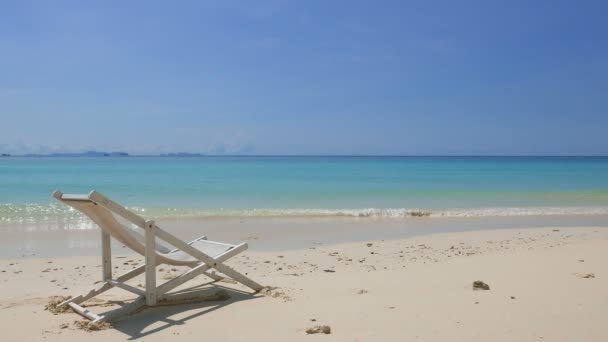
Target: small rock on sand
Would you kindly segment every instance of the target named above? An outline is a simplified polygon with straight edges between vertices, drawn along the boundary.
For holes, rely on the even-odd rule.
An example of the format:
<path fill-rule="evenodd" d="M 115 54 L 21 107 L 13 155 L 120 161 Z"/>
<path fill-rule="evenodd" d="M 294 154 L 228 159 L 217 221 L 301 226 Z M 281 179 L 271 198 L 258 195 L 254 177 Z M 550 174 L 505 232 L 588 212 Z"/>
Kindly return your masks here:
<path fill-rule="evenodd" d="M 479 281 L 473 281 L 473 290 L 490 290 L 490 286 L 482 281 L 477 280 Z"/>
<path fill-rule="evenodd" d="M 327 334 L 331 334 L 331 327 L 327 325 L 319 325 L 306 329 L 306 333 L 309 334 L 316 334 L 320 333 Z"/>

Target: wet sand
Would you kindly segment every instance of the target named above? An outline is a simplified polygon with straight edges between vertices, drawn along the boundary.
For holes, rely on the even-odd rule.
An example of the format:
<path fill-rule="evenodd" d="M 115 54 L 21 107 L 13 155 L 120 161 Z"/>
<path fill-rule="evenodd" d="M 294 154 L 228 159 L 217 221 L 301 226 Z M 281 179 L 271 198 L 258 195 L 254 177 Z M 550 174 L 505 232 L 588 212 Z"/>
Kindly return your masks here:
<path fill-rule="evenodd" d="M 251 249 L 257 251 L 289 250 L 307 248 L 325 244 L 364 241 L 371 239 L 400 239 L 432 234 L 484 230 L 555 227 L 598 227 L 606 225 L 608 215 L 557 215 L 551 216 L 437 218 L 420 217 L 400 218 L 354 218 L 350 217 L 336 218 L 310 217 L 208 218 L 158 219 L 157 223 L 163 228 L 188 241 L 205 234 L 211 239 L 236 243 L 247 241 Z M 76 230 L 59 229 L 55 226 L 27 225 L 17 226 L 0 224 L 0 258 L 17 258 L 98 255 L 100 246 L 100 237 L 97 229 Z M 120 244 L 115 244 L 114 253 L 127 253 Z"/>

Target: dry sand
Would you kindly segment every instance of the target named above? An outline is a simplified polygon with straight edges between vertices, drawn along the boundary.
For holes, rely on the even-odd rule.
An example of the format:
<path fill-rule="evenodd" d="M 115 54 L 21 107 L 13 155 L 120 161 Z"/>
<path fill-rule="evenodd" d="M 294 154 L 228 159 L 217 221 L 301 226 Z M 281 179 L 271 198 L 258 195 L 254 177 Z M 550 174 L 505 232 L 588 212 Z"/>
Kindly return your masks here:
<path fill-rule="evenodd" d="M 90 288 L 99 278 L 101 272 L 99 257 L 77 257 L 0 260 L 0 323 L 3 341 L 100 341 L 119 340 L 162 341 L 172 339 L 183 341 L 309 341 L 313 340 L 342 341 L 608 341 L 608 228 L 554 228 L 516 229 L 438 234 L 398 240 L 370 241 L 318 246 L 314 248 L 276 252 L 248 251 L 228 263 L 260 282 L 274 288 L 266 294 L 251 294 L 242 285 L 222 282 L 191 289 L 205 281 L 203 276 L 179 288 L 211 294 L 222 288 L 228 292 L 230 299 L 147 309 L 115 323 L 111 329 L 89 332 L 81 330 L 72 322 L 83 319 L 74 313 L 53 314 L 43 308 L 53 297 L 78 294 Z M 114 289 L 88 303 L 92 311 L 103 312 L 133 297 L 120 289 Z M 128 270 L 138 264 L 143 258 L 131 255 L 114 258 L 113 263 L 116 272 Z M 159 265 L 159 281 L 179 273 L 182 269 Z M 306 329 L 328 325 L 332 333 L 309 334 Z M 489 285 L 490 290 L 473 290 L 473 282 L 479 280 Z M 136 286 L 144 282 L 140 277 L 129 282 Z"/>

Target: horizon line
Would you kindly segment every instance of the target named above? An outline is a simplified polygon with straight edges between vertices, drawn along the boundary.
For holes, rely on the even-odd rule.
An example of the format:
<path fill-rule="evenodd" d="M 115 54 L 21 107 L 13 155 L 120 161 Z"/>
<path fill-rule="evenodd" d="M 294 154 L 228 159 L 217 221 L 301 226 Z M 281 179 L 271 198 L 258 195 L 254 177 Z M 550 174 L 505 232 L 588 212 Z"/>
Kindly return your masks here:
<path fill-rule="evenodd" d="M 608 157 L 608 155 L 578 154 L 452 154 L 357 154 L 209 154 L 197 153 L 175 152 L 155 154 L 130 154 L 126 152 L 107 152 L 111 155 L 101 156 L 99 155 L 89 156 L 85 153 L 58 153 L 38 154 L 34 153 L 22 154 L 16 154 L 2 153 L 0 157 L 7 158 L 15 157 L 26 158 L 35 158 L 40 157 L 59 158 L 63 157 L 67 158 L 71 157 L 88 158 L 117 158 L 140 157 L 155 157 L 178 158 L 230 157 L 444 157 L 451 158 L 482 157 L 494 158 L 507 157 L 553 157 L 604 158 Z M 125 153 L 119 156 L 118 153 Z M 103 154 L 105 152 L 98 152 Z"/>

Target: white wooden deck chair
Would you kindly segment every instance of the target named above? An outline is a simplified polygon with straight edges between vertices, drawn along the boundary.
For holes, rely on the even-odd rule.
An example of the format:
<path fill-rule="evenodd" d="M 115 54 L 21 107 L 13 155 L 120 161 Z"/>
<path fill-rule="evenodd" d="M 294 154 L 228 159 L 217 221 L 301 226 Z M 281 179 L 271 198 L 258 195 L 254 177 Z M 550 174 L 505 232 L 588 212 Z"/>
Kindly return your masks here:
<path fill-rule="evenodd" d="M 84 213 L 101 227 L 102 259 L 102 284 L 85 294 L 73 297 L 62 303 L 58 307 L 69 305 L 74 311 L 89 319 L 93 323 L 112 320 L 136 310 L 144 305 L 153 306 L 160 300 L 167 298 L 169 291 L 202 273 L 216 281 L 224 278 L 210 271 L 216 270 L 257 292 L 263 289 L 263 286 L 222 263 L 247 249 L 247 243 L 234 245 L 206 240 L 204 236 L 187 243 L 161 229 L 152 221 L 148 221 L 94 190 L 87 195 L 71 195 L 56 191 L 52 194 L 56 199 Z M 104 315 L 98 315 L 83 307 L 80 304 L 114 287 L 118 287 L 138 295 L 136 300 Z M 111 237 L 145 257 L 145 263 L 129 271 L 114 278 L 112 273 L 111 258 Z M 156 287 L 156 267 L 161 264 L 191 267 L 187 272 Z M 126 284 L 126 281 L 145 272 L 145 290 Z M 144 230 L 144 236 L 119 222 L 124 220 Z M 176 248 L 172 250 L 156 242 L 156 238 L 163 240 Z"/>

